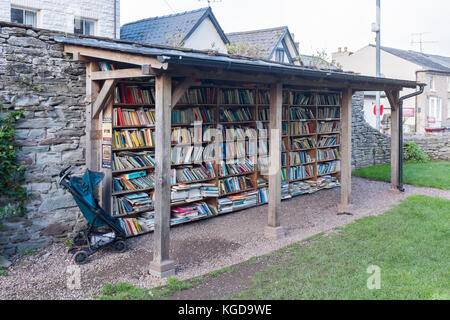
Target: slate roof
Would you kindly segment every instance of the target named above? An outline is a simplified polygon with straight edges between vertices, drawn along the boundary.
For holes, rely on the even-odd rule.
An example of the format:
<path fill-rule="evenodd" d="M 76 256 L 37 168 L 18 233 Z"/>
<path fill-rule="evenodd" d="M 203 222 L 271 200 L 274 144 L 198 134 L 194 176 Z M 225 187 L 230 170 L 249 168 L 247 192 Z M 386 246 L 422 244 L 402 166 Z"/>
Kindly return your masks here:
<path fill-rule="evenodd" d="M 450 72 L 450 58 L 442 56 L 434 55 L 408 50 L 404 50 L 387 47 L 381 47 L 382 50 L 397 56 L 401 58 L 421 66 L 428 70 L 433 71 L 446 72 Z"/>
<path fill-rule="evenodd" d="M 209 18 L 214 25 L 225 43 L 229 42 L 222 29 L 218 23 L 210 7 L 176 14 L 158 17 L 149 18 L 126 24 L 121 27 L 121 39 L 148 44 L 163 45 L 176 47 L 181 45 L 191 35 L 204 19 Z"/>
<path fill-rule="evenodd" d="M 338 70 L 338 68 L 332 64 L 329 63 L 325 60 L 321 58 L 308 55 L 305 55 L 301 54 L 300 57 L 302 62 L 304 66 L 311 67 L 320 67 L 324 68 L 326 66 L 327 69 L 336 70 Z M 320 61 L 321 63 L 318 62 Z M 319 66 L 317 65 L 320 64 Z"/>
<path fill-rule="evenodd" d="M 288 30 L 288 26 L 283 26 L 274 28 L 241 32 L 230 33 L 226 34 L 231 44 L 234 45 L 243 44 L 249 46 L 257 46 L 258 50 L 259 57 L 265 59 L 270 59 L 272 53 L 279 42 L 281 38 Z M 249 54 L 251 56 L 255 55 Z"/>

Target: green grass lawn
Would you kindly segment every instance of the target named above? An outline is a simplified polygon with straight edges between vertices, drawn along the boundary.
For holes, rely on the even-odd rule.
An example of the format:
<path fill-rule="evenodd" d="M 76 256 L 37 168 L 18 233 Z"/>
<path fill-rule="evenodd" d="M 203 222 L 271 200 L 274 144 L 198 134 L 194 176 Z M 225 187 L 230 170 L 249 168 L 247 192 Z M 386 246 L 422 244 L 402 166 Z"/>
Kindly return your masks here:
<path fill-rule="evenodd" d="M 339 232 L 326 236 L 317 237 L 307 244 L 298 243 L 281 250 L 283 258 L 282 262 L 265 267 L 262 271 L 254 275 L 249 286 L 240 293 L 233 296 L 232 299 L 450 299 L 449 281 L 450 277 L 450 200 L 421 196 L 411 196 L 385 214 L 362 218 L 339 230 Z M 367 273 L 367 268 L 373 264 L 380 268 L 381 289 L 367 289 L 367 279 L 372 275 Z"/>
<path fill-rule="evenodd" d="M 450 162 L 446 161 L 442 161 L 440 162 L 429 162 L 423 163 L 405 162 L 403 168 L 404 183 L 410 184 L 417 186 L 431 187 L 446 190 L 450 190 Z M 382 165 L 379 165 L 363 168 L 353 171 L 353 175 L 374 180 L 390 181 L 390 164 L 386 164 Z"/>

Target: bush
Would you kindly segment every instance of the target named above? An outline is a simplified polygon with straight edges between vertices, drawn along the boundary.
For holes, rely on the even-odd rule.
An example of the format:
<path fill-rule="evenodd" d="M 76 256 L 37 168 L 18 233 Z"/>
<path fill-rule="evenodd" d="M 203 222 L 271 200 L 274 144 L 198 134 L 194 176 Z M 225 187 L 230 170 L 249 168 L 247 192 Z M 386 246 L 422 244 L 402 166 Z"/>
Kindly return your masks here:
<path fill-rule="evenodd" d="M 427 162 L 427 156 L 420 148 L 417 144 L 411 141 L 407 143 L 405 147 L 405 151 L 403 156 L 404 160 L 418 162 L 422 163 Z"/>
<path fill-rule="evenodd" d="M 8 112 L 4 115 L 0 117 L 0 190 L 1 200 L 3 203 L 0 207 L 0 219 L 13 214 L 23 215 L 25 212 L 25 208 L 24 203 L 29 197 L 25 189 L 21 185 L 24 181 L 25 166 L 19 164 L 17 158 L 17 144 L 15 140 L 15 123 L 23 116 L 23 110 L 19 111 Z"/>

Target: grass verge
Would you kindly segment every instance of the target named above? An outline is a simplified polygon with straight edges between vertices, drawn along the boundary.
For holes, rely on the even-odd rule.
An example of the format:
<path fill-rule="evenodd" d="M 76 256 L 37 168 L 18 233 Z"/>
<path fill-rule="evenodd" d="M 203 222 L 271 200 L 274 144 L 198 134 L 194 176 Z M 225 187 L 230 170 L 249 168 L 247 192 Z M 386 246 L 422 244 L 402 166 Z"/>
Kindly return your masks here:
<path fill-rule="evenodd" d="M 405 162 L 403 167 L 404 177 L 404 183 L 410 184 L 416 186 L 431 187 L 446 190 L 450 190 L 450 162 L 446 161 L 442 161 L 438 162 L 429 162 L 423 163 Z M 379 165 L 358 169 L 353 171 L 353 175 L 365 178 L 382 181 L 390 181 L 390 164 L 385 164 L 383 165 Z"/>

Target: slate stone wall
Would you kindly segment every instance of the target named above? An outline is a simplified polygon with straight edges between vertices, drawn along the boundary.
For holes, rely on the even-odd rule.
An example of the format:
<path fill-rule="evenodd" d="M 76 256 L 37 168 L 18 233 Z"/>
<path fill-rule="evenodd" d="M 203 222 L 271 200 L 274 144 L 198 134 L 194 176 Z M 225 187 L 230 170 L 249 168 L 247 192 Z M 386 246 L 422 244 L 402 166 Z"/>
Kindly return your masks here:
<path fill-rule="evenodd" d="M 404 137 L 404 142 L 412 141 L 416 143 L 423 151 L 431 156 L 433 160 L 450 160 L 450 133 L 432 133 L 434 134 L 418 135 L 410 135 Z"/>

